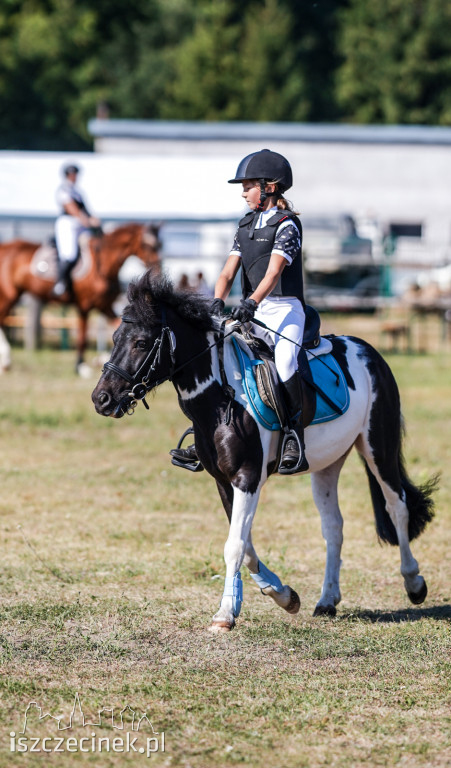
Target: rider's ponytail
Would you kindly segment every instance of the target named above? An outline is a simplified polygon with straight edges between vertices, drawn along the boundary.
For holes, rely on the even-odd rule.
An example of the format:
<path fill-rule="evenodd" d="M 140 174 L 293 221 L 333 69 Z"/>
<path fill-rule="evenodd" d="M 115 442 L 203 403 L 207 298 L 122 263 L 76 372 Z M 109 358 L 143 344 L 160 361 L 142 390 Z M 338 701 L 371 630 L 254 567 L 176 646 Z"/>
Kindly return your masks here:
<path fill-rule="evenodd" d="M 283 196 L 282 192 L 284 188 L 279 192 L 280 186 L 279 181 L 275 180 L 270 182 L 265 182 L 269 184 L 274 184 L 276 188 L 275 196 L 277 196 L 276 205 L 279 210 L 287 210 L 299 216 L 299 212 L 295 210 L 292 203 Z"/>
<path fill-rule="evenodd" d="M 277 202 L 277 208 L 280 210 L 288 210 L 298 215 L 298 212 L 294 210 L 293 204 L 282 195 L 282 196 L 278 197 Z"/>

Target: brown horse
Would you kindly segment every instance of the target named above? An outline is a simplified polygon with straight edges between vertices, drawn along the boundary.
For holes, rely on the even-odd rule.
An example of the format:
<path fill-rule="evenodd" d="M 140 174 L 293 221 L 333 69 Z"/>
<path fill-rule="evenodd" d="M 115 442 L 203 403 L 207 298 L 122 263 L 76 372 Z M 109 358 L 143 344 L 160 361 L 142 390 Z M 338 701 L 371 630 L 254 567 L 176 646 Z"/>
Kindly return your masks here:
<path fill-rule="evenodd" d="M 83 361 L 87 342 L 88 315 L 94 308 L 110 318 L 115 318 L 113 304 L 120 293 L 119 272 L 129 255 L 135 255 L 143 261 L 146 266 L 160 269 L 159 251 L 160 245 L 157 226 L 132 223 L 120 226 L 111 232 L 87 239 L 81 247 L 81 254 L 72 274 L 72 292 L 57 298 L 53 296 L 52 291 L 56 278 L 56 253 L 51 247 L 21 240 L 16 240 L 0 245 L 0 369 L 9 367 L 9 345 L 2 329 L 6 318 L 23 293 L 29 293 L 44 302 L 55 301 L 64 304 L 75 304 L 79 317 L 77 343 L 77 369 Z"/>

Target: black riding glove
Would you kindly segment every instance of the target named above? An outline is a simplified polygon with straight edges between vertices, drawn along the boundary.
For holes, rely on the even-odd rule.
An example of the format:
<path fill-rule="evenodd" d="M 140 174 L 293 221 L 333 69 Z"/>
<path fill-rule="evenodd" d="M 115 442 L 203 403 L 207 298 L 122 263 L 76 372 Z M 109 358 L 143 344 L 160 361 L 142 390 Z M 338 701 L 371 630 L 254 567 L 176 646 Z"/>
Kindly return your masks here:
<path fill-rule="evenodd" d="M 210 308 L 211 314 L 216 315 L 218 316 L 222 314 L 225 308 L 225 303 L 222 299 L 218 298 L 215 298 L 211 303 Z"/>
<path fill-rule="evenodd" d="M 231 315 L 233 319 L 243 323 L 249 322 L 253 318 L 258 305 L 254 300 L 249 298 L 250 299 L 242 299 L 239 306 L 235 307 L 232 312 Z"/>

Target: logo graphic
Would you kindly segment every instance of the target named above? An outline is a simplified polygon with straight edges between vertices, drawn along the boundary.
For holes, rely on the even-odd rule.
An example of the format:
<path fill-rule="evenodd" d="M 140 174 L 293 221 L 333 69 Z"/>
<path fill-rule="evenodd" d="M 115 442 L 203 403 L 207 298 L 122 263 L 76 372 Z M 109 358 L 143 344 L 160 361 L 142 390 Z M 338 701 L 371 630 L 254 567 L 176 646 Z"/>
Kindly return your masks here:
<path fill-rule="evenodd" d="M 165 733 L 156 731 L 146 713 L 138 713 L 128 704 L 115 714 L 114 707 L 102 707 L 97 713 L 97 717 L 91 719 L 85 716 L 78 691 L 74 698 L 73 706 L 67 722 L 62 714 L 57 716 L 43 710 L 36 701 L 30 701 L 25 710 L 22 727 L 18 734 L 10 732 L 10 752 L 135 752 L 150 757 L 154 752 L 165 752 Z M 53 737 L 30 737 L 29 732 L 34 724 L 44 722 L 50 725 L 59 733 L 66 732 L 61 736 Z M 67 732 L 75 727 L 92 729 L 89 736 L 68 736 Z M 99 736 L 92 728 L 112 728 L 116 733 L 112 736 Z"/>

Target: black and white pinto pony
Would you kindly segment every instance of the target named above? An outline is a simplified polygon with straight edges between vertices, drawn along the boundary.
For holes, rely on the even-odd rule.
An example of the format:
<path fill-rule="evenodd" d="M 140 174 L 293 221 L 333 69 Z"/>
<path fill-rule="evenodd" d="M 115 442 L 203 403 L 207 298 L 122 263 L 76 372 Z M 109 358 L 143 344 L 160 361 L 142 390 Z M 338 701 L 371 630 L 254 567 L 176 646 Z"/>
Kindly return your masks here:
<path fill-rule="evenodd" d="M 259 424 L 247 404 L 237 361 L 231 344 L 224 342 L 223 365 L 228 382 L 233 383 L 232 397 L 221 373 L 221 322 L 210 314 L 209 302 L 194 294 L 176 292 L 168 279 L 153 276 L 149 270 L 137 283 L 131 285 L 121 324 L 113 335 L 114 347 L 92 396 L 97 413 L 116 418 L 131 413 L 138 402 L 161 382 L 171 380 L 177 393 L 181 410 L 193 421 L 196 449 L 203 466 L 215 480 L 230 526 L 224 552 L 226 567 L 225 587 L 219 610 L 213 617 L 211 630 L 227 631 L 233 628 L 242 604 L 241 566 L 245 565 L 261 590 L 289 613 L 296 613 L 300 606 L 299 596 L 260 561 L 252 543 L 251 530 L 262 487 L 270 475 L 276 471 L 280 432 L 270 431 Z M 341 598 L 339 582 L 343 521 L 339 506 L 337 488 L 340 471 L 353 445 L 361 456 L 368 476 L 378 536 L 382 541 L 399 546 L 405 588 L 412 603 L 421 604 L 427 595 L 426 583 L 408 543 L 419 535 L 433 516 L 432 493 L 437 482 L 433 478 L 421 487 L 415 486 L 407 476 L 401 451 L 402 421 L 398 388 L 389 367 L 376 350 L 359 338 L 332 337 L 333 355 L 344 372 L 349 387 L 350 401 L 347 411 L 333 422 L 309 426 L 304 432 L 314 500 L 321 517 L 322 533 L 327 545 L 326 567 L 321 596 L 313 615 L 334 615 Z"/>

